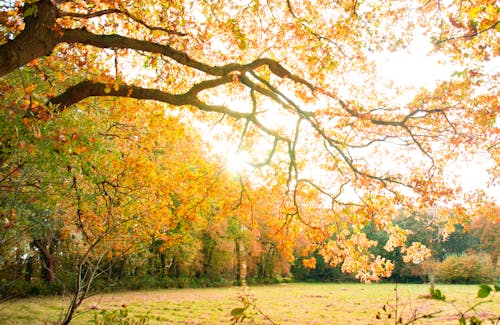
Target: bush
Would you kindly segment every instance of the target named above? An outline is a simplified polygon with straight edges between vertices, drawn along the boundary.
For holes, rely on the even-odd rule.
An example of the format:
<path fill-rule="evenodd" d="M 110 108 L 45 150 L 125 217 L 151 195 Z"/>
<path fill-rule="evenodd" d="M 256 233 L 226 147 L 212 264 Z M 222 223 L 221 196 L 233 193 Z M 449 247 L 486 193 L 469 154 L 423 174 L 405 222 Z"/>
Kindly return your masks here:
<path fill-rule="evenodd" d="M 465 254 L 459 256 L 455 255 L 451 255 L 438 265 L 437 272 L 437 277 L 440 282 L 459 284 L 481 283 L 490 282 L 493 280 L 493 267 L 489 259 L 481 255 L 469 255 Z"/>

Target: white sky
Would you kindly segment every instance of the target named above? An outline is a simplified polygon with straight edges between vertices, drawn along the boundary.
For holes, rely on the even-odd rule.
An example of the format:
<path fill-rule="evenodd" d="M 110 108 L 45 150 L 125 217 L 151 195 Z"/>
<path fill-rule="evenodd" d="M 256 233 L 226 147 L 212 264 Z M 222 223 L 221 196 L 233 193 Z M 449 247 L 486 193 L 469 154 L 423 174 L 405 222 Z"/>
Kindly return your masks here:
<path fill-rule="evenodd" d="M 454 70 L 460 70 L 455 66 L 438 64 L 439 60 L 445 58 L 435 55 L 431 57 L 429 54 L 433 47 L 428 38 L 421 35 L 416 35 L 409 53 L 404 51 L 394 52 L 382 52 L 375 55 L 380 75 L 385 77 L 394 81 L 399 85 L 418 88 L 421 87 L 432 87 L 436 85 L 436 81 L 441 80 L 445 80 L 449 78 Z"/>
<path fill-rule="evenodd" d="M 460 71 L 465 68 L 450 63 L 444 64 L 445 56 L 433 55 L 427 55 L 432 51 L 433 47 L 428 37 L 416 34 L 409 50 L 405 51 L 392 52 L 388 51 L 374 54 L 372 58 L 376 61 L 380 78 L 384 80 L 391 80 L 395 84 L 409 90 L 395 99 L 403 105 L 413 98 L 419 88 L 426 88 L 431 90 L 441 81 L 448 80 L 454 71 Z M 458 163 L 453 172 L 466 192 L 479 189 L 483 189 L 500 202 L 500 188 L 487 188 L 489 180 L 487 169 L 492 167 L 492 161 L 485 161 L 486 157 L 474 158 L 469 157 L 466 162 Z M 236 152 L 236 148 L 227 148 L 227 165 L 230 170 L 236 173 L 244 172 L 251 169 L 245 162 L 249 157 L 243 152 Z M 217 38 L 214 43 L 215 48 L 225 48 L 217 44 Z"/>

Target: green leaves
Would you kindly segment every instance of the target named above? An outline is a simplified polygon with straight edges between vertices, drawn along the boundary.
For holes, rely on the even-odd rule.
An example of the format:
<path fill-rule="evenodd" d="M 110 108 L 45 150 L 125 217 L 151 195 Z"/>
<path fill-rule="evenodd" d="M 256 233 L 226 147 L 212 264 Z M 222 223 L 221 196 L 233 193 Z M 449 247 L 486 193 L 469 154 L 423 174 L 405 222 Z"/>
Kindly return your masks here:
<path fill-rule="evenodd" d="M 472 316 L 469 321 L 469 324 L 472 325 L 479 325 L 483 322 L 480 319 L 475 316 Z M 459 324 L 462 325 L 467 325 L 467 320 L 463 315 L 459 320 Z"/>
<path fill-rule="evenodd" d="M 241 317 L 247 308 L 246 307 L 244 308 L 235 308 L 231 310 L 231 316 L 236 317 Z"/>
<path fill-rule="evenodd" d="M 235 324 L 239 322 L 242 322 L 246 317 L 245 311 L 248 309 L 249 305 L 248 305 L 244 307 L 235 308 L 231 310 L 231 314 L 232 318 L 231 317 L 232 324 Z"/>
<path fill-rule="evenodd" d="M 36 17 L 38 12 L 38 7 L 36 5 L 32 5 L 25 10 L 24 15 L 26 17 L 32 16 Z"/>
<path fill-rule="evenodd" d="M 479 298 L 485 298 L 490 294 L 493 289 L 488 285 L 484 284 L 481 284 L 477 296 Z"/>
<path fill-rule="evenodd" d="M 444 301 L 446 300 L 446 296 L 438 289 L 432 289 L 431 287 L 430 293 L 432 298 L 438 300 Z"/>
<path fill-rule="evenodd" d="M 481 284 L 479 287 L 479 290 L 477 296 L 479 298 L 485 298 L 489 296 L 491 292 L 496 292 L 500 291 L 500 284 L 498 283 L 496 283 L 493 287 L 489 285 L 485 284 Z"/>

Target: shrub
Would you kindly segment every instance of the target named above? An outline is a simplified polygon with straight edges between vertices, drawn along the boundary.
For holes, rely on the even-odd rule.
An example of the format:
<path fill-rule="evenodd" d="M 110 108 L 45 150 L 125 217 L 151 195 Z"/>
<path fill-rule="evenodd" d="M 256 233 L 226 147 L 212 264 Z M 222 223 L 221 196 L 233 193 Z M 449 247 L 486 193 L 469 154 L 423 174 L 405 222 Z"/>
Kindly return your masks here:
<path fill-rule="evenodd" d="M 489 259 L 481 255 L 469 255 L 465 254 L 459 256 L 455 255 L 451 255 L 438 265 L 437 272 L 437 277 L 440 282 L 462 284 L 490 282 L 493 280 L 493 267 Z"/>

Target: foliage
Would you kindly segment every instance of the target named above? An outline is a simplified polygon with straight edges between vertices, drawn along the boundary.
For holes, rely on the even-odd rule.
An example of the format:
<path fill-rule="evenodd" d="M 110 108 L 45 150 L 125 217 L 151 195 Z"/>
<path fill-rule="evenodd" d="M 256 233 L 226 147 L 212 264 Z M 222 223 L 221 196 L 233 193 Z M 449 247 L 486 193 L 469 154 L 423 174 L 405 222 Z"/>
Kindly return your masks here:
<path fill-rule="evenodd" d="M 422 312 L 423 306 L 424 305 L 415 307 L 408 318 L 402 316 L 403 312 L 399 310 L 399 297 L 397 284 L 395 288 L 395 302 L 392 304 L 387 303 L 383 305 L 382 309 L 376 313 L 376 318 L 380 320 L 385 319 L 393 319 L 395 324 L 413 324 L 422 319 L 430 319 L 443 312 L 443 310 L 439 310 L 427 312 Z M 482 324 L 484 320 L 490 320 L 492 324 L 497 323 L 500 317 L 495 316 L 484 319 L 484 315 L 480 317 L 476 309 L 479 305 L 492 302 L 492 300 L 486 301 L 485 300 L 477 302 L 470 306 L 464 311 L 455 305 L 453 301 L 447 300 L 444 294 L 438 289 L 431 288 L 429 296 L 424 296 L 438 301 L 445 302 L 453 307 L 458 314 L 457 315 L 458 323 L 462 325 L 468 324 L 473 325 L 478 324 Z M 498 284 L 492 286 L 485 284 L 481 284 L 476 298 L 485 298 L 489 296 L 491 292 L 495 292 L 500 290 Z M 471 317 L 470 313 L 475 313 Z"/>
<path fill-rule="evenodd" d="M 437 276 L 440 281 L 447 283 L 474 283 L 491 282 L 493 275 L 493 268 L 491 263 L 485 256 L 464 254 L 459 256 L 455 255 L 450 256 L 441 263 L 438 267 Z"/>
<path fill-rule="evenodd" d="M 483 299 L 488 297 L 493 292 L 498 292 L 500 289 L 500 285 L 496 284 L 492 286 L 485 284 L 481 284 L 477 294 L 477 298 Z M 476 303 L 463 312 L 459 311 L 460 315 L 459 322 L 460 325 L 467 325 L 467 314 L 471 312 L 476 310 L 474 309 L 481 304 L 491 302 L 491 301 L 481 301 Z M 469 325 L 483 324 L 483 320 L 479 317 L 474 315 L 469 318 Z M 495 321 L 496 324 L 500 320 L 500 316 L 496 316 L 490 319 L 492 325 Z"/>
<path fill-rule="evenodd" d="M 430 297 L 433 299 L 439 300 L 446 301 L 446 296 L 440 291 L 442 290 L 431 288 L 430 291 Z"/>
<path fill-rule="evenodd" d="M 245 293 L 242 293 L 239 298 L 241 302 L 242 306 L 240 307 L 233 308 L 230 313 L 231 317 L 231 324 L 243 323 L 245 320 L 249 320 L 255 323 L 255 318 L 256 314 L 261 316 L 265 319 L 267 323 L 274 325 L 276 324 L 269 316 L 262 312 L 263 311 L 257 307 L 256 300 L 249 292 Z"/>
<path fill-rule="evenodd" d="M 487 226 L 499 214 L 495 200 L 480 192 L 466 193 L 456 176 L 469 157 L 482 157 L 494 184 L 499 176 L 498 115 L 498 75 L 483 62 L 498 59 L 499 6 L 491 1 L 434 3 L 412 6 L 402 3 L 306 1 L 157 1 L 5 1 L 0 6 L 0 198 L 0 277 L 6 293 L 39 277 L 43 282 L 74 293 L 66 323 L 91 290 L 95 279 L 115 284 L 130 278 L 144 279 L 144 285 L 166 285 L 173 278 L 176 286 L 191 286 L 194 278 L 223 283 L 230 280 L 244 281 L 245 276 L 262 279 L 285 278 L 296 256 L 302 266 L 324 272 L 330 266 L 366 282 L 378 281 L 403 268 L 401 262 L 422 263 L 434 250 L 437 260 L 464 247 L 446 246 L 445 239 L 461 244 L 463 238 L 450 237 L 458 224 L 465 228 L 471 219 L 482 250 L 488 253 L 496 266 L 498 245 Z M 383 76 L 378 56 L 397 54 L 413 47 L 419 33 L 429 40 L 429 50 L 447 67 L 453 65 L 454 73 L 423 85 L 396 84 Z M 247 161 L 240 171 L 228 171 L 226 157 L 235 153 Z M 409 224 L 396 220 L 400 210 L 415 217 Z"/>
<path fill-rule="evenodd" d="M 149 318 L 148 315 L 137 317 L 131 316 L 128 311 L 127 306 L 123 305 L 121 309 L 113 310 L 103 310 L 98 313 L 94 314 L 94 318 L 92 323 L 98 325 L 110 325 L 114 324 L 127 325 L 136 325 L 147 324 Z"/>
<path fill-rule="evenodd" d="M 485 298 L 489 296 L 491 294 L 489 293 L 500 291 L 500 287 L 499 284 L 495 284 L 494 286 L 490 286 L 486 284 L 482 284 L 479 286 L 479 290 L 477 296 L 479 298 Z"/>
<path fill-rule="evenodd" d="M 473 233 L 474 233 L 478 236 L 480 244 L 480 248 L 489 255 L 494 269 L 496 269 L 500 256 L 500 240 L 498 234 L 500 231 L 500 207 L 496 205 L 483 204 L 485 205 L 480 206 L 480 213 L 478 217 L 473 220 L 471 228 Z"/>
<path fill-rule="evenodd" d="M 291 268 L 291 273 L 293 274 L 293 278 L 297 281 L 316 282 L 351 282 L 357 280 L 351 275 L 343 273 L 339 266 L 335 267 L 331 267 L 325 262 L 323 258 L 318 252 L 314 252 L 312 255 L 316 262 L 315 268 L 310 268 L 305 266 L 303 262 L 304 257 L 300 256 L 297 257 L 294 264 Z"/>

